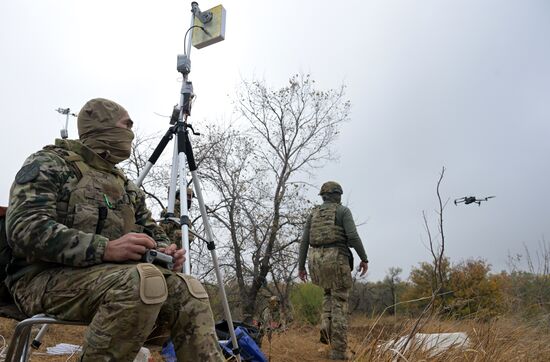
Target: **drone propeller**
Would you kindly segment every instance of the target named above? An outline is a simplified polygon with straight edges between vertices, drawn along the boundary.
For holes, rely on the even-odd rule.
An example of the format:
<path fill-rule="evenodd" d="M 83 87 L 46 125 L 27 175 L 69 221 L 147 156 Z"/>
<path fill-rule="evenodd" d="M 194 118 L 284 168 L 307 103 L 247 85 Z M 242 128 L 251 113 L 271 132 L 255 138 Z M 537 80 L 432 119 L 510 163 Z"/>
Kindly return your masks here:
<path fill-rule="evenodd" d="M 461 203 L 465 201 L 466 197 L 460 197 L 462 198 L 458 198 L 454 200 L 454 204 L 457 205 L 459 203 Z"/>

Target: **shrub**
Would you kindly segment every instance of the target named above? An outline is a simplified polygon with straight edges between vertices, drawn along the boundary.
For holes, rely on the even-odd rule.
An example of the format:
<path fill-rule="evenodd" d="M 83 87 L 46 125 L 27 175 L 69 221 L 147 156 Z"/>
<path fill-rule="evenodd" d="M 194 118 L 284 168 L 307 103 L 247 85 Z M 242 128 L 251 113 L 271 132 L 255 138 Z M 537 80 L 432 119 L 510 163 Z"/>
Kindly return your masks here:
<path fill-rule="evenodd" d="M 322 307 L 323 289 L 311 283 L 303 283 L 295 286 L 291 292 L 290 297 L 294 312 L 294 319 L 312 324 L 313 325 L 319 323 Z"/>

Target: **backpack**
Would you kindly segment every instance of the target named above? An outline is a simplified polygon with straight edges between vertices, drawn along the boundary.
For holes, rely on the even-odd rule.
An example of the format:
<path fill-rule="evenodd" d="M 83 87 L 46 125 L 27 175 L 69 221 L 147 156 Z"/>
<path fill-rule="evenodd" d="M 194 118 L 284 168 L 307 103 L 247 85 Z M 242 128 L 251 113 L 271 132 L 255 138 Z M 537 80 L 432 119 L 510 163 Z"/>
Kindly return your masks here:
<path fill-rule="evenodd" d="M 7 274 L 6 268 L 7 268 L 11 260 L 12 253 L 11 248 L 8 242 L 6 227 L 6 215 L 7 207 L 0 207 L 0 305 L 7 304 L 12 304 L 13 300 L 10 293 L 5 281 Z"/>

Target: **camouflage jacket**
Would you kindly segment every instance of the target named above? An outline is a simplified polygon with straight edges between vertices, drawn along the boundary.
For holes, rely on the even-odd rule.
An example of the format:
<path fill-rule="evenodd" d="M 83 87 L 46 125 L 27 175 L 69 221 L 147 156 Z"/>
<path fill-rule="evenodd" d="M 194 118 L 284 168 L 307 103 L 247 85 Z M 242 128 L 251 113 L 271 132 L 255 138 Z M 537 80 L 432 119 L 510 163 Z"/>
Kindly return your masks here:
<path fill-rule="evenodd" d="M 169 241 L 162 229 L 152 219 L 150 211 L 146 207 L 144 194 L 134 183 L 126 179 L 122 171 L 114 167 L 78 141 L 70 140 L 56 140 L 56 146 L 48 146 L 30 156 L 17 174 L 10 191 L 10 202 L 6 220 L 8 237 L 12 251 L 13 258 L 8 270 L 8 284 L 29 273 L 35 274 L 45 269 L 62 265 L 80 267 L 102 263 L 102 259 L 106 244 L 110 240 L 118 238 L 129 232 L 143 232 L 156 240 L 158 247 L 166 247 Z"/>
<path fill-rule="evenodd" d="M 273 309 L 268 306 L 265 307 L 260 316 L 260 328 L 264 330 L 274 330 L 280 328 L 284 328 L 285 323 L 281 317 L 281 313 L 278 307 Z"/>
<path fill-rule="evenodd" d="M 346 241 L 337 246 L 345 256 L 351 256 L 351 251 L 347 248 L 351 247 L 355 249 L 359 257 L 363 261 L 367 261 L 367 255 L 361 240 L 357 232 L 356 226 L 350 209 L 345 206 L 338 204 L 335 217 L 335 225 L 343 228 Z M 299 263 L 299 270 L 305 270 L 305 266 L 308 249 L 310 245 L 310 234 L 312 219 L 312 214 L 310 214 L 306 221 L 300 247 L 298 263 Z M 315 208 L 324 208 L 332 206 L 333 202 L 329 201 L 326 201 L 321 205 Z"/>
<path fill-rule="evenodd" d="M 164 219 L 160 221 L 160 225 L 172 243 L 176 244 L 178 248 L 182 248 L 182 236 L 181 227 L 179 223 L 169 219 Z M 176 199 L 174 210 L 174 217 L 180 219 L 180 200 Z M 195 235 L 189 231 L 188 236 L 189 243 L 193 242 L 195 238 Z M 162 210 L 160 217 L 162 218 L 166 218 L 166 210 Z M 188 218 L 188 229 L 191 230 L 192 226 L 191 220 Z"/>
<path fill-rule="evenodd" d="M 162 220 L 160 224 L 166 234 L 172 243 L 176 244 L 178 248 L 182 248 L 182 234 L 180 224 L 173 221 L 166 221 Z M 192 232 L 188 232 L 188 238 L 190 244 L 195 240 L 195 236 Z M 189 230 L 191 230 L 191 224 L 189 221 L 188 226 Z"/>

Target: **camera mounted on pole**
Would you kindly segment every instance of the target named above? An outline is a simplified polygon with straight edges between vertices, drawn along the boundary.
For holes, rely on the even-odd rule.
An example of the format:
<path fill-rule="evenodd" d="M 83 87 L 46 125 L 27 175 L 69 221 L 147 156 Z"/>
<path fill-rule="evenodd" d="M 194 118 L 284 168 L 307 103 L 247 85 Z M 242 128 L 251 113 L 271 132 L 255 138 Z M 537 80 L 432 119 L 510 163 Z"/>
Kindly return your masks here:
<path fill-rule="evenodd" d="M 60 130 L 60 134 L 63 140 L 68 138 L 68 124 L 69 116 L 77 117 L 76 113 L 71 113 L 71 112 L 70 108 L 60 108 L 56 109 L 56 111 L 61 114 L 66 115 L 65 126 L 65 127 Z"/>

